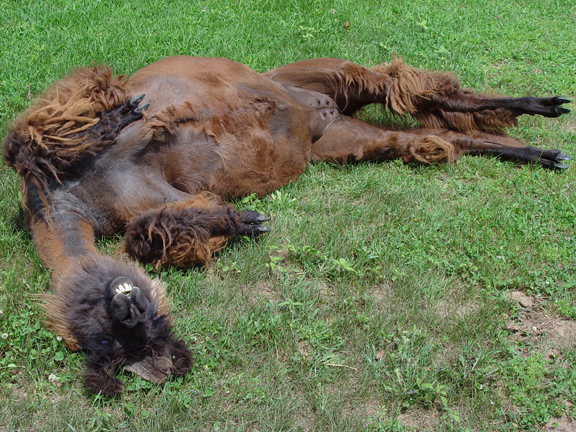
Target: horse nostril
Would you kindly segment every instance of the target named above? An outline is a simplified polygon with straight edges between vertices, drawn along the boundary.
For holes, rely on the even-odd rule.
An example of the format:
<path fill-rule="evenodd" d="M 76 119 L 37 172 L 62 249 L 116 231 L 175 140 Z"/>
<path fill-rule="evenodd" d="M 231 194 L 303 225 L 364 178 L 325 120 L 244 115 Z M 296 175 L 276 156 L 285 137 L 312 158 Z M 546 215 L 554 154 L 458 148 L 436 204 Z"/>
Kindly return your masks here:
<path fill-rule="evenodd" d="M 112 313 L 114 318 L 119 321 L 123 321 L 130 316 L 131 303 L 129 298 L 125 294 L 119 293 L 114 296 L 111 303 L 111 307 Z"/>
<path fill-rule="evenodd" d="M 145 322 L 149 317 L 148 311 L 150 308 L 150 303 L 140 288 L 136 286 L 128 277 L 122 276 L 116 278 L 109 283 L 107 287 L 107 292 L 113 296 L 111 303 L 111 314 L 113 319 L 121 323 L 129 328 L 133 328 L 139 324 Z"/>
<path fill-rule="evenodd" d="M 133 328 L 139 324 L 145 322 L 147 318 L 146 314 L 140 312 L 136 306 L 130 302 L 128 298 L 122 294 L 118 294 L 113 300 L 113 317 L 128 328 Z"/>
<path fill-rule="evenodd" d="M 149 303 L 148 301 L 142 292 L 138 287 L 134 286 L 131 291 L 130 297 L 130 301 L 136 306 L 139 312 L 143 313 L 147 311 L 149 307 Z"/>

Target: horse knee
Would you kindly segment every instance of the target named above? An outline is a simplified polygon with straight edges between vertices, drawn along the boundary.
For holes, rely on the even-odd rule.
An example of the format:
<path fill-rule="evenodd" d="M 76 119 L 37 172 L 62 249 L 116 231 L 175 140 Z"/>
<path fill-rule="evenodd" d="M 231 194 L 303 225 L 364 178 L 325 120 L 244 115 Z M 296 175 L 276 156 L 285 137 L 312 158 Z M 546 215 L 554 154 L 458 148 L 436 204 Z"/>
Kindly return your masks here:
<path fill-rule="evenodd" d="M 169 204 L 160 208 L 150 210 L 135 217 L 127 224 L 125 232 L 125 252 L 132 258 L 145 263 L 149 263 L 156 267 L 169 264 L 183 267 L 205 264 L 211 260 L 212 254 L 224 246 L 228 238 L 238 235 L 259 234 L 270 230 L 260 224 L 270 219 L 265 216 L 253 211 L 236 212 L 231 206 L 210 205 L 198 208 L 194 199 L 189 202 L 180 202 Z"/>
<path fill-rule="evenodd" d="M 143 263 L 149 263 L 156 267 L 168 264 L 183 266 L 189 266 L 193 264 L 204 264 L 210 261 L 212 252 L 217 249 L 211 240 L 210 226 L 206 223 L 198 223 L 202 218 L 202 211 L 198 209 L 175 209 L 171 206 L 166 206 L 159 209 L 154 209 L 137 216 L 128 222 L 125 231 L 125 251 L 130 257 Z"/>

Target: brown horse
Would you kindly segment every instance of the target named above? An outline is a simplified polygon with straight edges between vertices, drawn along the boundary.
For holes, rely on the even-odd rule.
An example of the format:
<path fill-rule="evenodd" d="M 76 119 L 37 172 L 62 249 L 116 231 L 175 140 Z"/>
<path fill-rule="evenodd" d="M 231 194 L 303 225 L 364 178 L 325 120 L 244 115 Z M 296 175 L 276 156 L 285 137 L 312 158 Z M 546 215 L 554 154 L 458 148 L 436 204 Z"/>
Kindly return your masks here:
<path fill-rule="evenodd" d="M 464 154 L 490 154 L 519 161 L 540 163 L 544 168 L 563 169 L 568 156 L 560 151 L 527 147 L 502 132 L 522 114 L 556 117 L 569 111 L 561 106 L 569 101 L 562 97 L 498 97 L 479 95 L 461 88 L 455 76 L 416 70 L 395 59 L 391 63 L 368 69 L 341 59 L 315 59 L 288 65 L 260 74 L 243 65 L 224 59 L 172 57 L 157 61 L 128 77 L 113 77 L 108 67 L 81 68 L 47 90 L 31 107 L 14 121 L 3 144 L 3 157 L 22 177 L 23 206 L 27 209 L 27 222 L 42 263 L 53 271 L 54 292 L 47 297 L 46 309 L 50 324 L 72 349 L 86 350 L 88 362 L 85 383 L 89 390 L 112 394 L 121 391 L 122 383 L 111 375 L 121 364 L 147 378 L 158 382 L 169 373 L 186 374 L 193 358 L 183 343 L 172 338 L 169 311 L 161 283 L 148 277 L 134 265 L 102 256 L 94 247 L 94 237 L 125 231 L 125 250 L 132 259 L 157 266 L 205 263 L 231 236 L 263 233 L 270 229 L 262 225 L 268 218 L 254 211 L 236 211 L 219 200 L 254 193 L 261 196 L 297 178 L 311 160 L 346 161 L 397 159 L 417 163 L 449 162 Z M 424 126 L 404 131 L 382 130 L 350 116 L 359 109 L 375 102 L 395 113 L 412 115 Z"/>

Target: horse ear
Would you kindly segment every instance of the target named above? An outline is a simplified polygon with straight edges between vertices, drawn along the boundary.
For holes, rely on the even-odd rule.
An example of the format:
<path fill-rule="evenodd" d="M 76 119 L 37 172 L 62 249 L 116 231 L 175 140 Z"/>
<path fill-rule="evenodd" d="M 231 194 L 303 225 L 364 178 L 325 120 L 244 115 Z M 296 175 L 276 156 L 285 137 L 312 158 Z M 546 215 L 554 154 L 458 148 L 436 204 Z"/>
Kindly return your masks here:
<path fill-rule="evenodd" d="M 172 340 L 169 347 L 169 351 L 172 358 L 172 362 L 171 371 L 174 375 L 178 376 L 182 376 L 186 374 L 190 369 L 192 364 L 193 356 L 191 352 L 181 340 Z"/>
<path fill-rule="evenodd" d="M 193 355 L 183 342 L 179 340 L 175 340 L 168 336 L 167 341 L 163 340 L 157 345 L 152 348 L 152 353 L 142 358 L 125 365 L 125 369 L 134 373 L 145 379 L 154 383 L 160 383 L 171 373 L 176 376 L 184 376 L 189 370 L 192 363 Z"/>

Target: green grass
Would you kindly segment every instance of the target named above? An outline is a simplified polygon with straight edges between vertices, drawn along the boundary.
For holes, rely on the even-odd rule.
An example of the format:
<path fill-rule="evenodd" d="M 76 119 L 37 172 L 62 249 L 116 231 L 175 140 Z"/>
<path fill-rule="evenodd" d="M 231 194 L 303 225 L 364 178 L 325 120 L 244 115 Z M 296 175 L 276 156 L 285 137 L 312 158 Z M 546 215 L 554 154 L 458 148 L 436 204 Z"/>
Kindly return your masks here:
<path fill-rule="evenodd" d="M 169 268 L 160 273 L 173 302 L 177 333 L 189 343 L 196 359 L 188 376 L 153 385 L 125 373 L 126 392 L 115 400 L 87 394 L 82 387 L 83 354 L 69 352 L 42 325 L 42 314 L 34 295 L 50 289 L 49 274 L 39 263 L 19 209 L 19 184 L 14 172 L 0 163 L 0 401 L 0 430 L 293 431 L 489 431 L 537 430 L 552 418 L 574 414 L 571 404 L 576 404 L 575 350 L 570 345 L 554 358 L 544 357 L 540 341 L 517 343 L 511 340 L 505 324 L 522 317 L 519 307 L 506 299 L 508 291 L 522 291 L 536 298 L 540 312 L 555 318 L 576 319 L 575 293 L 576 281 L 576 164 L 561 174 L 489 158 L 464 157 L 454 165 L 418 166 L 394 162 L 341 167 L 321 163 L 310 166 L 299 180 L 260 200 L 252 196 L 235 203 L 239 209 L 253 208 L 272 217 L 272 233 L 257 240 L 240 239 L 219 253 L 213 265 L 183 271 Z M 229 57 L 261 71 L 309 57 L 343 57 L 368 66 L 388 61 L 392 51 L 419 68 L 455 71 L 467 87 L 517 96 L 559 94 L 576 98 L 576 49 L 573 33 L 576 5 L 570 0 L 334 1 L 316 0 L 270 1 L 78 1 L 0 0 L 0 135 L 4 135 L 9 121 L 29 104 L 28 91 L 34 96 L 72 68 L 95 61 L 109 64 L 116 73 L 130 73 L 163 56 L 177 54 Z M 576 121 L 573 113 L 559 119 L 525 118 L 510 132 L 532 145 L 555 148 L 576 156 Z M 373 122 L 390 122 L 373 109 L 362 115 Z M 100 247 L 113 249 L 120 238 L 102 240 Z"/>

